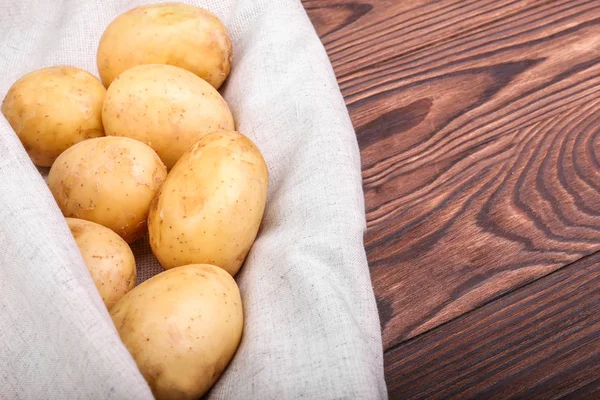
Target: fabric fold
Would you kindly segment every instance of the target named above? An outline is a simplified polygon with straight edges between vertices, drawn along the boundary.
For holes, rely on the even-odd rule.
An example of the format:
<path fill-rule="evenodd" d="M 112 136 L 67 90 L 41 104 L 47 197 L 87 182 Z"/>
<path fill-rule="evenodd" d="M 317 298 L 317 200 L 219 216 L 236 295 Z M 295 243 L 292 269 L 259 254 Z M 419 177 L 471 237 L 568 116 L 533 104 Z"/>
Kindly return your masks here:
<path fill-rule="evenodd" d="M 379 322 L 363 244 L 365 221 L 358 146 L 353 129 L 330 62 L 299 0 L 217 0 L 213 1 L 185 1 L 214 11 L 230 30 L 234 46 L 233 71 L 221 91 L 234 114 L 238 130 L 251 138 L 259 147 L 269 167 L 270 187 L 265 217 L 256 242 L 236 279 L 242 292 L 245 314 L 244 336 L 234 360 L 207 396 L 212 399 L 377 399 L 386 398 Z M 5 119 L 0 115 L 0 308 L 0 397 L 29 399 L 62 398 L 152 399 L 149 389 L 122 343 L 97 293 L 61 214 L 37 169 L 33 165 Z M 28 71 L 51 65 L 72 65 L 96 74 L 95 56 L 99 38 L 110 21 L 124 11 L 149 2 L 106 0 L 70 1 L 10 0 L 0 3 L 0 95 L 4 96 L 12 83 Z M 144 238 L 133 245 L 140 281 L 162 271 Z"/>

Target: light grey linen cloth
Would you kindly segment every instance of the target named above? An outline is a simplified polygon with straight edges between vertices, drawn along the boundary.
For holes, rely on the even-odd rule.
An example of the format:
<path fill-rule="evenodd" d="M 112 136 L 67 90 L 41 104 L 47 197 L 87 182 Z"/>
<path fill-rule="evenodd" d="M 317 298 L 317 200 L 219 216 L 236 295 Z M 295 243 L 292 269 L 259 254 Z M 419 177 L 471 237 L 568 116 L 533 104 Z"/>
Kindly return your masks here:
<path fill-rule="evenodd" d="M 207 397 L 213 399 L 386 399 L 379 322 L 362 240 L 365 225 L 359 154 L 355 136 L 329 60 L 299 0 L 216 0 L 212 1 L 186 1 L 214 11 L 228 27 L 234 44 L 233 70 L 222 91 L 233 112 L 238 129 L 255 141 L 266 159 L 270 174 L 270 191 L 262 228 L 241 272 L 236 277 L 244 299 L 245 323 L 243 340 L 229 367 Z M 152 394 L 120 339 L 96 290 L 62 216 L 39 171 L 33 165 L 7 122 L 0 114 L 0 399 L 150 399 Z M 153 1 L 79 0 L 0 0 L 0 95 L 2 99 L 14 81 L 27 72 L 51 65 L 72 65 L 97 74 L 95 55 L 100 36 L 109 22 L 124 11 Z M 133 244 L 140 282 L 161 271 L 145 239 Z"/>

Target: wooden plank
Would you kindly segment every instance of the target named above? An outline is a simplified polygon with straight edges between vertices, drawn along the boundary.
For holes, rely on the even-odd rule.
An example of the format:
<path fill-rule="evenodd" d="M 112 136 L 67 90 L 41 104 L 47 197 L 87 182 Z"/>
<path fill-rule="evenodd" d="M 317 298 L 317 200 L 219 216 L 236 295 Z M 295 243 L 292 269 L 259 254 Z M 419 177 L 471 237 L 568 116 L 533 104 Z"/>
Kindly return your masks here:
<path fill-rule="evenodd" d="M 600 2 L 587 0 L 544 3 L 402 57 L 350 74 L 341 82 L 361 147 L 368 227 L 365 241 L 382 322 L 384 345 L 386 349 L 452 319 L 512 290 L 600 249 L 600 166 L 597 159 L 600 87 Z"/>
<path fill-rule="evenodd" d="M 314 1 L 310 14 L 330 54 L 356 128 L 362 154 L 368 224 L 366 242 L 381 318 L 386 352 L 386 372 L 391 398 L 600 398 L 598 323 L 593 317 L 599 311 L 597 253 L 600 248 L 600 117 L 595 117 L 600 106 L 600 3 L 594 1 L 532 2 L 525 4 L 483 1 L 499 10 L 498 14 L 482 23 L 466 14 L 464 24 L 445 26 L 443 18 L 426 18 L 418 36 L 396 34 L 414 21 L 415 11 L 429 6 L 447 10 L 455 3 L 449 0 L 400 2 L 374 1 L 358 3 L 333 0 Z"/>
<path fill-rule="evenodd" d="M 575 399 L 600 398 L 600 271 L 600 252 L 587 257 L 504 297 L 403 344 L 386 355 L 386 375 L 390 398 L 399 399 L 449 399 L 453 398 L 500 399 L 516 398 L 533 399 L 552 399 L 564 397 Z"/>
<path fill-rule="evenodd" d="M 368 66 L 403 55 L 433 43 L 439 42 L 484 25 L 496 20 L 516 13 L 533 5 L 540 4 L 550 0 L 510 0 L 501 2 L 486 0 L 447 0 L 443 1 L 423 0 L 402 1 L 394 0 L 304 0 L 303 3 L 327 49 L 338 77 Z"/>

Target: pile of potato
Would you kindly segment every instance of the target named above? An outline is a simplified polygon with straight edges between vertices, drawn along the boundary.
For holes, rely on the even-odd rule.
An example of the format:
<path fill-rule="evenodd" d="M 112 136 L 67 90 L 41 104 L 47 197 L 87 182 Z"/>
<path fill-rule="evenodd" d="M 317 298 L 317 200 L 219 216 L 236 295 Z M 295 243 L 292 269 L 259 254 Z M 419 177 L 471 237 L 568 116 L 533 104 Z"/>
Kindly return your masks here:
<path fill-rule="evenodd" d="M 233 276 L 238 272 L 256 237 L 266 204 L 268 173 L 264 159 L 255 144 L 236 130 L 231 110 L 218 91 L 230 72 L 233 47 L 227 30 L 214 14 L 198 7 L 173 3 L 138 7 L 119 16 L 106 29 L 98 46 L 97 61 L 101 81 L 91 74 L 75 67 L 59 66 L 32 71 L 13 84 L 2 103 L 2 110 L 35 165 L 49 167 L 48 185 L 69 226 L 95 284 L 122 339 L 158 399 L 196 399 L 203 395 L 217 380 L 233 356 L 241 339 L 243 324 L 242 300 Z M 147 231 L 152 251 L 166 270 L 136 287 L 136 264 L 129 244 L 143 237 Z"/>

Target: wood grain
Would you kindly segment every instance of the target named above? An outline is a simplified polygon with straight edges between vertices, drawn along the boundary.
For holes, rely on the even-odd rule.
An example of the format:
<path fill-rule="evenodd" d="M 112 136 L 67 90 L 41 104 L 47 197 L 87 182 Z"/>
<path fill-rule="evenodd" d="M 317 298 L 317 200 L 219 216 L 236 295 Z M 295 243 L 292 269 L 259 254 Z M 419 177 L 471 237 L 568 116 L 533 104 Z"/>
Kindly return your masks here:
<path fill-rule="evenodd" d="M 389 59 L 398 57 L 415 50 L 477 28 L 498 19 L 518 12 L 543 1 L 537 0 L 511 0 L 498 2 L 487 0 L 460 0 L 444 1 L 420 0 L 405 1 L 389 0 L 309 0 L 303 2 L 327 50 L 338 77 L 365 67 L 377 64 Z"/>
<path fill-rule="evenodd" d="M 576 399 L 595 399 L 600 393 L 600 257 L 600 253 L 596 253 L 460 318 L 403 344 L 389 353 L 386 359 L 386 380 L 391 383 L 389 397 L 396 399 L 450 399 L 454 398 L 495 399 L 521 398 L 526 399 L 553 399 L 565 397 Z"/>
<path fill-rule="evenodd" d="M 596 399 L 600 398 L 600 378 L 594 381 L 563 397 L 564 400 L 569 400 L 590 399 Z"/>
<path fill-rule="evenodd" d="M 307 0 L 303 1 L 329 53 L 355 127 L 361 151 L 367 215 L 366 247 L 382 326 L 388 384 L 393 398 L 505 398 L 513 396 L 524 398 L 600 398 L 598 326 L 597 269 L 593 266 L 600 248 L 600 2 L 594 0 L 535 1 L 449 0 L 432 1 L 344 0 Z"/>
<path fill-rule="evenodd" d="M 386 349 L 466 312 L 506 292 L 600 249 L 600 232 L 596 127 L 600 81 L 600 2 L 593 1 L 543 2 L 450 39 L 340 78 L 361 147 L 368 225 L 366 244 L 382 322 L 384 345 Z"/>

